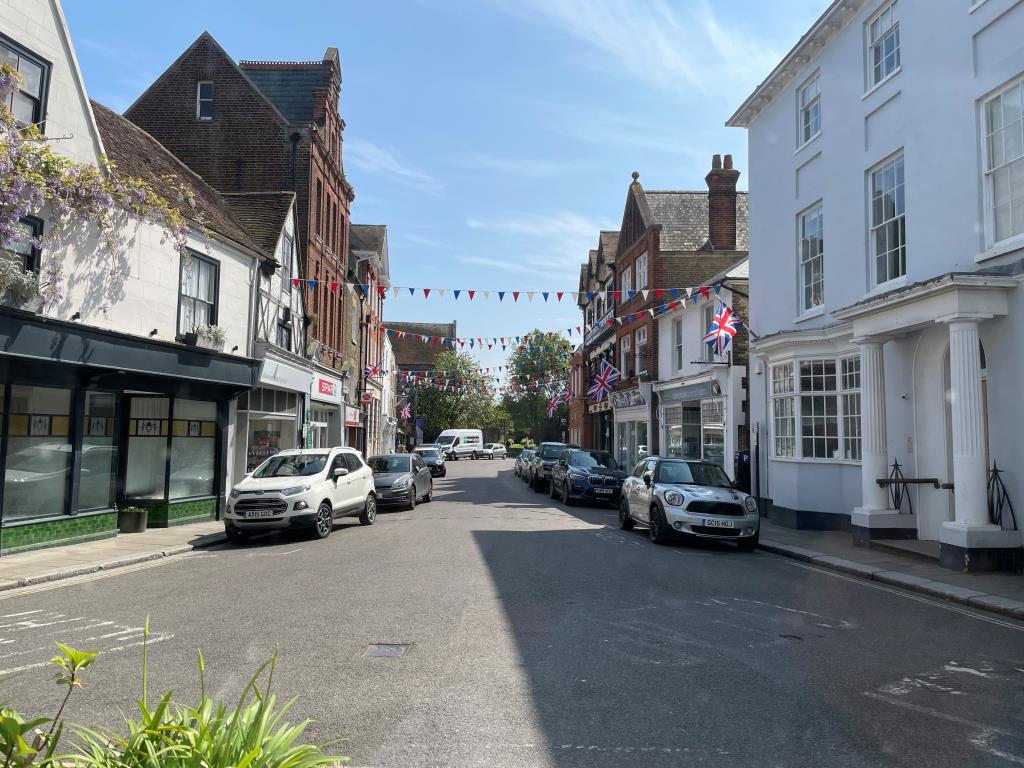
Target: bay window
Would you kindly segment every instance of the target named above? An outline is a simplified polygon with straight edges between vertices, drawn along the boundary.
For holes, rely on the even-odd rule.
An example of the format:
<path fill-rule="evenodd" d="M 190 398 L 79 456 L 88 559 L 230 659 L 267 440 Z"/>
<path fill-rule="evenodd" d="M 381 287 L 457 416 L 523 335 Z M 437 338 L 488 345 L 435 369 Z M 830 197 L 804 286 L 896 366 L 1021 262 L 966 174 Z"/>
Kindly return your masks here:
<path fill-rule="evenodd" d="M 859 357 L 803 360 L 772 366 L 772 407 L 773 451 L 775 456 L 792 458 L 859 461 L 861 456 L 860 393 Z"/>

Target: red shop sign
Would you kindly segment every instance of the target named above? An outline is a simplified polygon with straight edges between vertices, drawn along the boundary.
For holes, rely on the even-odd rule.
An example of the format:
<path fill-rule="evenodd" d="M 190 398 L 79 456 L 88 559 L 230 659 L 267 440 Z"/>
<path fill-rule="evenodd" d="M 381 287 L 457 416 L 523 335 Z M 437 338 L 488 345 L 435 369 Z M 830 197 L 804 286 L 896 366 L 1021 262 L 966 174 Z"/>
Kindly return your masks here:
<path fill-rule="evenodd" d="M 335 393 L 335 382 L 321 378 L 318 385 L 320 394 L 334 397 Z"/>

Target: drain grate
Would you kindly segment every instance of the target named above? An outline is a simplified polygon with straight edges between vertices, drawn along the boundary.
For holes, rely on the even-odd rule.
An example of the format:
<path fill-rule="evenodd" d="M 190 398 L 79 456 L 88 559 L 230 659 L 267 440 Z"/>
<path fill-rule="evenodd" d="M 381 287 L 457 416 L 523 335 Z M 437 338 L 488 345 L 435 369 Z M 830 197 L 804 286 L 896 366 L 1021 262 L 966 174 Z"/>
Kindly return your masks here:
<path fill-rule="evenodd" d="M 409 647 L 409 644 L 390 644 L 385 643 L 381 644 L 372 644 L 368 645 L 363 655 L 369 657 L 395 657 L 403 655 Z"/>

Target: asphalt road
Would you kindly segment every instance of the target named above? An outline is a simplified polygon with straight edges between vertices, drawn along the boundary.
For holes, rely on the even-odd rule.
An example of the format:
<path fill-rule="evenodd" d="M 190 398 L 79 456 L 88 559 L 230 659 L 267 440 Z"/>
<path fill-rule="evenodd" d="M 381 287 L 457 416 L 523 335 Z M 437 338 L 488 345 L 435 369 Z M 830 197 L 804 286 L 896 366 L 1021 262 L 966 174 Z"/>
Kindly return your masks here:
<path fill-rule="evenodd" d="M 1024 764 L 1024 624 L 829 572 L 766 553 L 742 554 L 729 545 L 656 547 L 642 529 L 620 532 L 612 509 L 564 508 L 514 478 L 511 460 L 450 463 L 448 478 L 436 481 L 436 500 L 413 511 L 382 513 L 371 528 L 345 522 L 324 542 L 274 536 L 65 583 L 0 594 L 0 700 L 27 710 L 54 711 L 58 693 L 45 666 L 55 640 L 103 651 L 84 688 L 69 704 L 70 719 L 116 725 L 140 691 L 139 626 L 151 612 L 150 691 L 173 687 L 185 700 L 197 689 L 196 648 L 205 653 L 208 690 L 237 697 L 251 671 L 279 647 L 276 689 L 283 698 L 298 696 L 290 715 L 314 720 L 307 733 L 316 740 L 344 737 L 335 750 L 353 757 L 352 765 L 397 768 L 428 766 L 610 767 L 631 766 L 1007 766 Z M 367 657 L 371 643 L 404 644 L 401 657 Z"/>

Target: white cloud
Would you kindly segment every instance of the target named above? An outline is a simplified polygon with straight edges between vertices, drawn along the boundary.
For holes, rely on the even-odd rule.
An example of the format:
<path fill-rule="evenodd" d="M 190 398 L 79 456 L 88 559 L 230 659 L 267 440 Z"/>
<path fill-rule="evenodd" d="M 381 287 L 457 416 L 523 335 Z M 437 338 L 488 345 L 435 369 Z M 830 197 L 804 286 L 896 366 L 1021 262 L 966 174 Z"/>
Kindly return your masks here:
<path fill-rule="evenodd" d="M 486 267 L 489 269 L 521 274 L 536 274 L 536 267 L 528 266 L 517 261 L 504 260 L 495 258 L 472 256 L 467 256 L 463 257 L 459 257 L 458 261 L 463 264 Z"/>
<path fill-rule="evenodd" d="M 455 164 L 471 169 L 520 176 L 540 178 L 553 176 L 561 171 L 565 165 L 556 162 L 530 158 L 498 156 L 477 152 L 470 152 L 455 158 Z"/>
<path fill-rule="evenodd" d="M 411 234 L 406 237 L 411 242 L 420 245 L 432 248 L 445 249 L 450 249 L 451 245 L 424 236 L 413 234 Z"/>
<path fill-rule="evenodd" d="M 471 229 L 486 230 L 494 234 L 507 236 L 523 246 L 516 258 L 517 262 L 536 274 L 540 270 L 553 270 L 565 268 L 576 268 L 586 258 L 590 249 L 596 247 L 600 230 L 612 228 L 610 224 L 570 211 L 556 211 L 548 215 L 524 214 L 508 216 L 494 220 L 468 219 L 466 223 Z"/>
<path fill-rule="evenodd" d="M 727 32 L 706 0 L 693 0 L 682 7 L 660 0 L 491 0 L 498 7 L 528 22 L 553 25 L 565 34 L 598 50 L 608 66 L 665 91 L 678 92 L 684 87 L 710 94 L 729 86 L 752 87 L 765 76 L 780 58 L 780 54 L 762 41 L 731 24 Z"/>
<path fill-rule="evenodd" d="M 370 142 L 356 138 L 346 138 L 344 150 L 346 163 L 350 166 L 369 174 L 386 178 L 420 191 L 432 194 L 440 194 L 444 187 L 442 182 L 420 169 L 406 162 L 394 151 L 380 147 Z"/>

